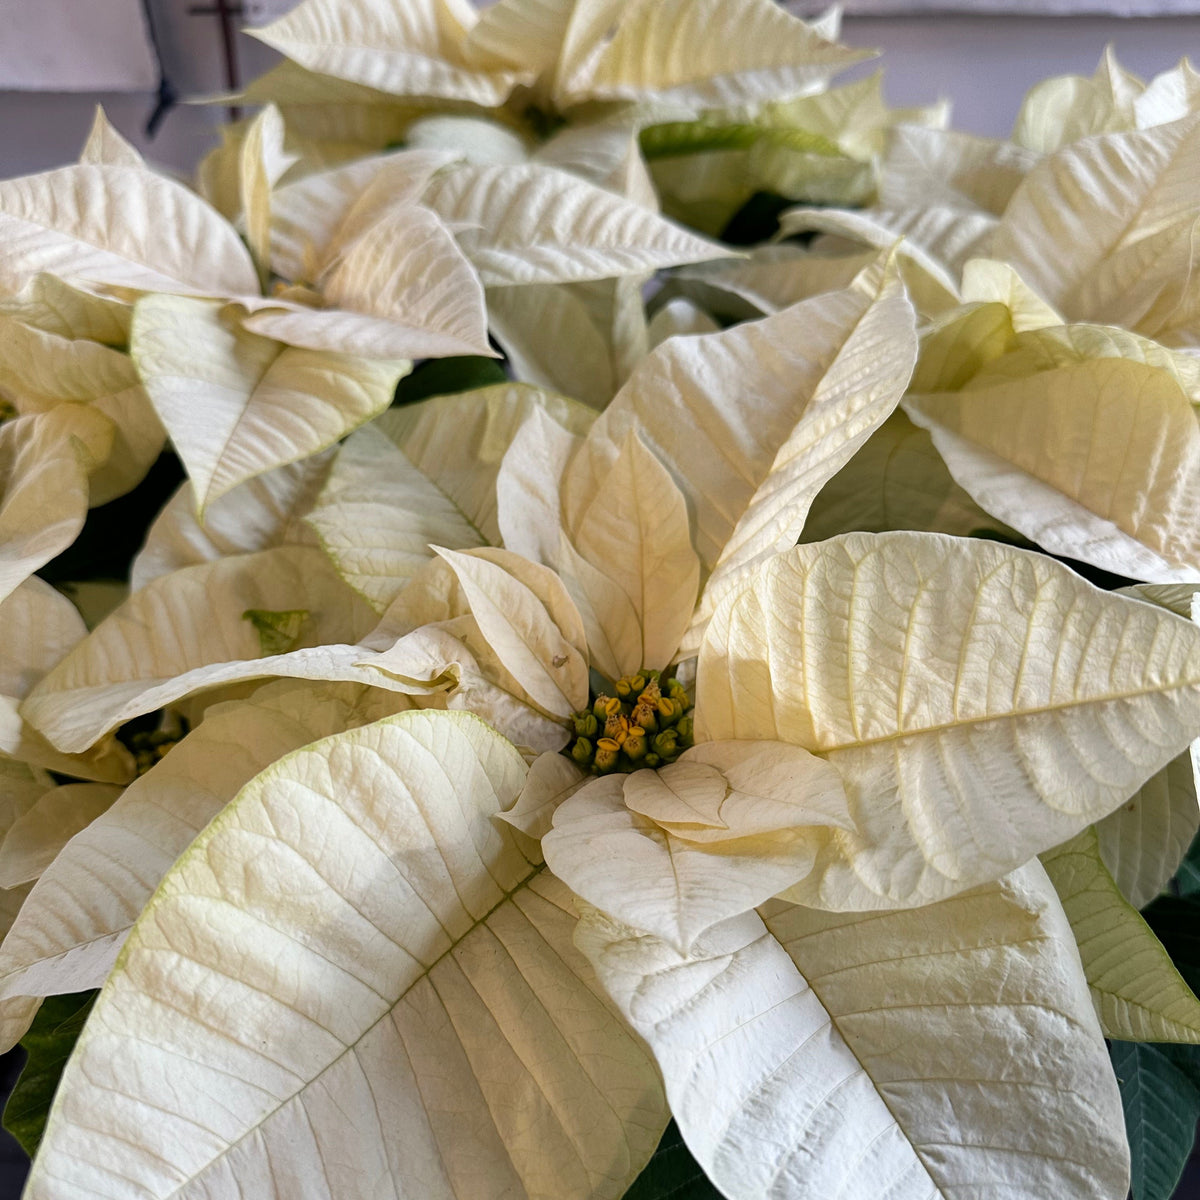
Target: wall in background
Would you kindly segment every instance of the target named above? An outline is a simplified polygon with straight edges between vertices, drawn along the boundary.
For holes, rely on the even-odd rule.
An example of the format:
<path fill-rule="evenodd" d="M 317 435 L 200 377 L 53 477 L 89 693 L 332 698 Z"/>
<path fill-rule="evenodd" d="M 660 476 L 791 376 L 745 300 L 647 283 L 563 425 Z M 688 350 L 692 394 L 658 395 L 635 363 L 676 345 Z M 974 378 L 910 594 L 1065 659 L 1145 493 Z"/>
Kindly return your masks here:
<path fill-rule="evenodd" d="M 953 101 L 955 126 L 985 135 L 1002 136 L 1010 130 L 1023 93 L 1048 74 L 1091 73 L 1108 41 L 1114 42 L 1123 65 L 1145 77 L 1166 68 L 1188 53 L 1200 63 L 1200 18 L 1043 18 L 955 15 L 896 18 L 846 18 L 844 39 L 854 44 L 882 48 L 888 99 L 898 105 L 925 104 L 945 95 Z M 0 178 L 45 169 L 72 160 L 84 139 L 95 103 L 102 102 L 116 126 L 155 160 L 179 170 L 189 170 L 215 140 L 214 126 L 224 110 L 183 105 L 170 112 L 152 145 L 141 132 L 155 101 L 150 93 L 50 93 L 0 92 Z M 216 93 L 224 87 L 218 28 L 214 19 L 191 18 L 186 25 L 188 38 L 162 47 L 175 81 L 184 94 Z M 244 78 L 259 72 L 271 62 L 270 52 L 252 39 L 241 36 L 238 49 Z"/>
<path fill-rule="evenodd" d="M 16 89 L 153 87 L 157 76 L 149 40 L 146 13 L 140 0 L 89 0 L 83 5 L 74 0 L 38 0 L 37 4 L 0 0 L 0 20 L 5 30 L 0 42 L 0 81 Z M 63 30 L 70 30 L 70 37 L 60 36 Z"/>
<path fill-rule="evenodd" d="M 971 16 L 955 15 L 902 18 L 846 18 L 843 39 L 857 45 L 881 48 L 887 99 L 894 105 L 926 104 L 942 96 L 952 100 L 954 126 L 991 137 L 1009 134 L 1025 91 L 1047 76 L 1068 73 L 1091 75 L 1107 43 L 1114 43 L 1122 65 L 1145 78 L 1174 65 L 1183 55 L 1200 64 L 1200 17 L 1133 19 L 1084 17 L 1067 18 Z"/>

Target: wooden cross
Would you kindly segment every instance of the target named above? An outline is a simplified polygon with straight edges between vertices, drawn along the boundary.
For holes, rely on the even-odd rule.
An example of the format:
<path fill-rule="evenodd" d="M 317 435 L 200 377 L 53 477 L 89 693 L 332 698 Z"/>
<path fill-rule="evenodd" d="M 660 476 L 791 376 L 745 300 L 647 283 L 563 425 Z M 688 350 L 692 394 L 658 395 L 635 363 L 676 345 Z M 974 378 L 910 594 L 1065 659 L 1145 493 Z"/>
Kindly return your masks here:
<path fill-rule="evenodd" d="M 237 57 L 235 18 L 241 16 L 243 9 L 242 5 L 234 0 L 215 0 L 209 4 L 194 5 L 188 8 L 189 15 L 216 15 L 219 19 L 221 32 L 226 86 L 230 92 L 237 92 L 240 88 L 240 80 Z M 227 109 L 231 121 L 239 120 L 242 110 L 234 104 Z"/>

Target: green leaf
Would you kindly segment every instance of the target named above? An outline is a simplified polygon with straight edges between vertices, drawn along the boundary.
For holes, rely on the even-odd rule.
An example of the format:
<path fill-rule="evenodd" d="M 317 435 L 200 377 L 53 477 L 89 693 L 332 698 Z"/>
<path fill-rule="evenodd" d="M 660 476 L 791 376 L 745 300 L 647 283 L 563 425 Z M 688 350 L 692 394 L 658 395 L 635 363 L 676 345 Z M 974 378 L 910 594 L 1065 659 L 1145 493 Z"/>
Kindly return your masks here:
<path fill-rule="evenodd" d="M 625 1193 L 624 1200 L 719 1200 L 722 1194 L 708 1179 L 700 1165 L 695 1161 L 683 1140 L 676 1123 L 672 1120 L 652 1158 L 629 1190 Z"/>
<path fill-rule="evenodd" d="M 242 614 L 244 619 L 251 621 L 259 635 L 262 655 L 267 656 L 287 653 L 296 648 L 300 638 L 303 625 L 310 617 L 309 609 L 275 611 L 248 609 Z"/>
<path fill-rule="evenodd" d="M 1126 901 L 1101 857 L 1096 828 L 1090 827 L 1066 843 L 1040 856 L 1060 897 L 1078 944 L 1081 959 L 1104 1032 L 1108 1037 L 1137 1042 L 1200 1043 L 1200 1004 L 1172 963 L 1167 951 L 1135 909 Z"/>
<path fill-rule="evenodd" d="M 738 246 L 753 245 L 770 240 L 779 232 L 779 215 L 786 209 L 793 207 L 795 201 L 766 191 L 758 191 L 753 194 L 731 217 L 720 235 L 720 240 L 726 244 Z"/>
<path fill-rule="evenodd" d="M 1121 1093 L 1131 1154 L 1133 1200 L 1169 1200 L 1181 1176 L 1193 1146 L 1197 1121 L 1200 1117 L 1200 1090 L 1157 1044 L 1118 1042 L 1111 1043 L 1110 1052 Z"/>
<path fill-rule="evenodd" d="M 718 150 L 749 149 L 761 142 L 801 152 L 837 156 L 842 153 L 836 144 L 824 136 L 798 128 L 775 128 L 745 123 L 725 123 L 702 121 L 660 123 L 646 127 L 640 134 L 640 147 L 646 160 Z"/>
<path fill-rule="evenodd" d="M 73 994 L 50 996 L 43 1003 L 21 1043 L 29 1058 L 3 1111 L 3 1125 L 18 1141 L 31 1159 L 37 1150 L 62 1071 L 89 1014 L 98 991 L 92 990 Z"/>
<path fill-rule="evenodd" d="M 439 395 L 452 394 L 507 382 L 508 378 L 502 365 L 495 360 L 481 356 L 459 356 L 427 360 L 398 383 L 392 405 L 406 405 Z"/>

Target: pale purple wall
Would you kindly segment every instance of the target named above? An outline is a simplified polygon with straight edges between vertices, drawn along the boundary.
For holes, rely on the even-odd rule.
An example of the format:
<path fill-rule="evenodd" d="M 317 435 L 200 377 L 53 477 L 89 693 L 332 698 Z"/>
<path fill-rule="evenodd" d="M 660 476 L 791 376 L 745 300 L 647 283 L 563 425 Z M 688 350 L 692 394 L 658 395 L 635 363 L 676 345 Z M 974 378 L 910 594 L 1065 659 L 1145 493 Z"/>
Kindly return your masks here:
<path fill-rule="evenodd" d="M 1022 96 L 1028 87 L 1051 73 L 1091 73 L 1106 43 L 1113 41 L 1125 66 L 1146 76 L 1174 64 L 1185 53 L 1200 65 L 1200 17 L 1137 19 L 1105 18 L 1008 18 L 953 16 L 900 18 L 846 18 L 845 39 L 856 44 L 882 48 L 888 98 L 895 104 L 924 104 L 944 95 L 954 100 L 956 126 L 997 137 L 1010 129 Z M 146 94 L 89 95 L 85 94 L 0 92 L 0 178 L 46 168 L 73 159 L 85 135 L 95 102 L 102 99 L 116 126 L 145 148 L 139 129 L 153 104 Z M 192 18 L 186 41 L 177 36 L 165 47 L 183 89 L 195 92 L 218 90 L 222 84 L 215 26 Z M 212 142 L 213 111 L 191 108 L 171 113 L 150 153 L 159 161 L 178 169 L 189 169 Z M 269 61 L 263 47 L 243 37 L 241 55 L 249 72 Z"/>
<path fill-rule="evenodd" d="M 1005 136 L 1011 129 L 1023 95 L 1033 84 L 1050 75 L 1069 73 L 1091 75 L 1107 43 L 1113 42 L 1122 65 L 1145 78 L 1173 65 L 1186 54 L 1200 65 L 1200 17 L 1137 19 L 1079 17 L 1065 18 L 1026 18 L 953 15 L 898 18 L 846 18 L 843 40 L 884 49 L 885 91 L 890 102 L 899 105 L 925 104 L 944 95 L 954 101 L 954 124 L 961 129 L 991 136 Z"/>

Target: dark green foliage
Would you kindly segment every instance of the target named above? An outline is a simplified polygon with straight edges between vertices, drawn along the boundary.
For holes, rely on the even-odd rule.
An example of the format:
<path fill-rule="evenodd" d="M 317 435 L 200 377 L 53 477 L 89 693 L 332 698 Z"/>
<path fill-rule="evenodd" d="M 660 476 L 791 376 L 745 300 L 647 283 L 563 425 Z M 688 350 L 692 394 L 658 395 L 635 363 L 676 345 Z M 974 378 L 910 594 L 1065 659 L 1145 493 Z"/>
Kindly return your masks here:
<path fill-rule="evenodd" d="M 647 161 L 690 154 L 726 150 L 749 150 L 762 143 L 802 153 L 841 158 L 841 152 L 837 144 L 822 135 L 797 128 L 784 128 L 742 123 L 694 120 L 653 125 L 644 128 L 639 135 L 640 150 Z"/>
<path fill-rule="evenodd" d="M 1200 897 L 1200 834 L 1197 834 L 1176 874 L 1175 881 L 1180 897 Z"/>
<path fill-rule="evenodd" d="M 531 105 L 520 115 L 539 140 L 546 140 L 562 129 L 568 124 L 567 120 L 557 113 L 539 108 L 535 105 Z"/>
<path fill-rule="evenodd" d="M 80 535 L 71 546 L 36 573 L 51 584 L 74 581 L 95 580 L 127 581 L 132 560 L 143 545 L 147 530 L 166 502 L 184 480 L 184 474 L 179 458 L 168 449 L 156 461 L 140 484 L 127 494 L 90 511 Z"/>
<path fill-rule="evenodd" d="M 421 363 L 397 385 L 393 405 L 411 404 L 437 395 L 451 394 L 504 383 L 508 378 L 500 360 L 477 356 L 460 356 L 427 360 Z"/>
<path fill-rule="evenodd" d="M 626 1194 L 624 1200 L 720 1200 L 722 1194 L 707 1178 L 686 1147 L 675 1122 L 671 1121 L 650 1161 Z"/>
<path fill-rule="evenodd" d="M 720 235 L 720 239 L 728 245 L 748 246 L 767 241 L 779 231 L 779 217 L 782 212 L 797 205 L 797 201 L 785 198 L 774 193 L 756 192 L 733 215 Z"/>
<path fill-rule="evenodd" d="M 1177 1044 L 1140 1044 L 1112 1042 L 1110 1050 L 1120 1086 L 1132 1156 L 1133 1200 L 1166 1200 L 1171 1197 L 1192 1150 L 1200 1111 L 1200 1046 Z M 1200 988 L 1200 897 L 1162 895 L 1143 909 L 1143 916 L 1170 955 L 1177 969 L 1193 990 Z"/>
<path fill-rule="evenodd" d="M 4 1109 L 3 1124 L 31 1157 L 35 1154 L 43 1133 L 48 1113 L 63 1070 L 86 1020 L 98 991 L 93 990 L 81 993 L 48 997 L 42 1005 L 31 1027 L 19 1044 L 27 1051 L 27 1062 Z"/>
<path fill-rule="evenodd" d="M 1143 909 L 1143 916 L 1168 952 L 1175 966 L 1193 991 L 1200 991 L 1200 897 L 1163 895 L 1158 897 Z"/>
<path fill-rule="evenodd" d="M 1170 1200 L 1191 1153 L 1200 1112 L 1200 1091 L 1191 1077 L 1175 1062 L 1177 1051 L 1196 1049 L 1114 1041 L 1110 1046 L 1110 1053 L 1120 1088 L 1131 1155 L 1133 1200 Z"/>

